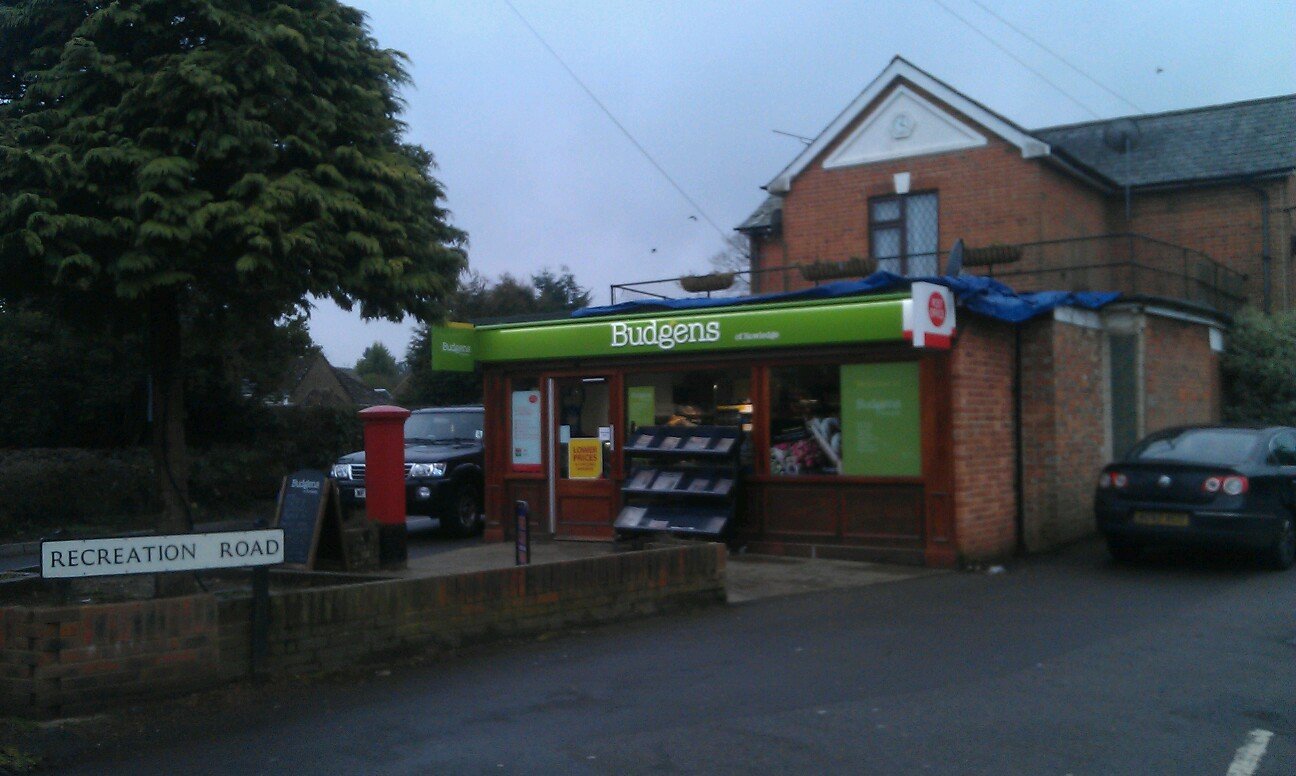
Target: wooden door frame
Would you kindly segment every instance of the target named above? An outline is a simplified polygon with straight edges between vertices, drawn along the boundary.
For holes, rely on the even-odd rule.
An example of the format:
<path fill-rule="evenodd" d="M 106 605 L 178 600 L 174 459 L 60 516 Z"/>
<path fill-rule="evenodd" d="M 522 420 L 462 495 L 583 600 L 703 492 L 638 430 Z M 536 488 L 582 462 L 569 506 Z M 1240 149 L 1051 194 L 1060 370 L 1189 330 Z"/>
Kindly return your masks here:
<path fill-rule="evenodd" d="M 556 536 L 559 522 L 558 508 L 560 476 L 557 433 L 559 420 L 555 387 L 558 380 L 571 379 L 604 378 L 608 383 L 608 423 L 612 428 L 610 457 L 606 482 L 609 515 L 608 524 L 609 530 L 620 505 L 619 483 L 624 477 L 624 462 L 622 454 L 624 437 L 624 367 L 596 367 L 543 371 L 539 377 L 543 391 L 542 398 L 547 418 L 544 431 L 544 469 L 548 483 L 547 496 L 549 507 L 549 533 Z"/>

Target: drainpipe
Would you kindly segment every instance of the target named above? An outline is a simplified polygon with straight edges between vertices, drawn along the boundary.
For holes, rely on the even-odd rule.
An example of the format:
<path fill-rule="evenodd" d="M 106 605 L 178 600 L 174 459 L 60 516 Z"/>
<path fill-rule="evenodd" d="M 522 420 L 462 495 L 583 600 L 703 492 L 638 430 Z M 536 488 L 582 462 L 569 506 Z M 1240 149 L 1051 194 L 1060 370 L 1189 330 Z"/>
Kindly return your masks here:
<path fill-rule="evenodd" d="M 1013 394 L 1014 477 L 1015 510 L 1014 515 L 1015 555 L 1020 556 L 1026 555 L 1024 495 L 1024 467 L 1022 377 L 1022 323 L 1016 323 L 1014 327 L 1014 353 Z"/>
<path fill-rule="evenodd" d="M 1270 237 L 1269 230 L 1269 218 L 1270 202 L 1268 193 L 1260 186 L 1247 182 L 1247 187 L 1257 193 L 1260 199 L 1261 211 L 1261 248 L 1263 291 L 1263 310 L 1265 314 L 1271 314 L 1272 286 L 1272 259 L 1269 248 Z"/>

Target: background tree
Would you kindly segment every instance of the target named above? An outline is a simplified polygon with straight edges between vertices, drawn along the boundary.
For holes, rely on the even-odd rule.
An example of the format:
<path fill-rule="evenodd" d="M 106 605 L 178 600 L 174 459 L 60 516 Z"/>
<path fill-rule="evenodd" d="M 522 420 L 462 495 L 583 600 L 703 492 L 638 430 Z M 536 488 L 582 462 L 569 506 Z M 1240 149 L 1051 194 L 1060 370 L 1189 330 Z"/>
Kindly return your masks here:
<path fill-rule="evenodd" d="M 363 14 L 334 1 L 124 0 L 111 3 L 52 3 L 45 0 L 17 0 L 0 6 L 0 301 L 38 303 L 62 320 L 142 334 L 154 400 L 152 442 L 166 529 L 185 529 L 184 339 L 199 325 L 242 338 L 270 332 L 277 321 L 306 310 L 311 298 L 326 297 L 367 317 L 438 319 L 464 262 L 464 234 L 448 224 L 430 152 L 404 142 L 397 88 L 407 80 L 400 53 L 382 49 L 366 31 Z"/>
<path fill-rule="evenodd" d="M 750 242 L 746 235 L 737 234 L 726 237 L 725 247 L 708 258 L 709 272 L 728 273 L 736 273 L 734 285 L 722 293 L 734 295 L 746 294 L 751 287 L 750 274 L 736 274 L 745 273 L 751 269 Z"/>
<path fill-rule="evenodd" d="M 371 388 L 379 388 L 391 391 L 400 378 L 400 368 L 395 358 L 382 342 L 374 342 L 371 346 L 367 347 L 353 369 L 359 377 Z"/>
<path fill-rule="evenodd" d="M 564 266 L 556 272 L 544 267 L 527 282 L 506 273 L 492 284 L 476 272 L 467 273 L 450 305 L 450 319 L 469 323 L 486 319 L 505 319 L 527 315 L 568 312 L 588 306 L 591 298 L 590 291 L 578 284 L 568 267 Z M 431 371 L 431 347 L 429 327 L 420 325 L 412 338 L 405 358 L 409 376 L 397 398 L 406 403 L 421 405 L 439 405 L 477 403 L 482 400 L 481 374 L 437 372 Z"/>

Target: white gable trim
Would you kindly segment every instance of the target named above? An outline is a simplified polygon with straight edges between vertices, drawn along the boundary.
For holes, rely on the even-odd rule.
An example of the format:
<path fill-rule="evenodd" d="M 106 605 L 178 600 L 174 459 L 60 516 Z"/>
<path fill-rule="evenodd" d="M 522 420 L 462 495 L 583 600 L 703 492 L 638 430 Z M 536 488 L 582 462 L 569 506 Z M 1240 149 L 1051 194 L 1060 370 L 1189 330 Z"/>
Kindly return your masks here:
<path fill-rule="evenodd" d="M 1034 158 L 1048 155 L 1051 149 L 1048 145 L 994 114 L 901 58 L 896 57 L 880 75 L 872 81 L 858 97 L 787 167 L 765 187 L 771 194 L 786 194 L 790 189 L 793 179 L 807 168 L 813 160 L 828 146 L 883 92 L 898 78 L 903 78 L 1020 149 L 1023 158 Z"/>
<path fill-rule="evenodd" d="M 825 160 L 823 166 L 827 169 L 873 163 L 879 161 L 914 157 L 988 145 L 985 136 L 903 85 L 899 85 Z M 891 124 L 907 120 L 906 132 L 901 135 Z"/>

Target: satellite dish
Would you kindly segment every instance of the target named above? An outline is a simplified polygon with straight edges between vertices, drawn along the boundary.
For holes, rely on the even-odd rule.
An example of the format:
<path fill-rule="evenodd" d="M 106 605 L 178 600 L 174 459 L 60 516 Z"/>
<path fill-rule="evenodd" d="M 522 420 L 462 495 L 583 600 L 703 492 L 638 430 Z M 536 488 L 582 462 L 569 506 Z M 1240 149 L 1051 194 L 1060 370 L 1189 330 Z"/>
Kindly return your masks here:
<path fill-rule="evenodd" d="M 1126 118 L 1108 124 L 1103 130 L 1102 137 L 1104 144 L 1110 149 L 1119 153 L 1124 153 L 1137 147 L 1141 134 L 1138 126 L 1133 120 Z"/>
<path fill-rule="evenodd" d="M 945 276 L 954 277 L 958 276 L 961 272 L 963 264 L 964 244 L 962 238 L 956 240 L 948 255 Z"/>

